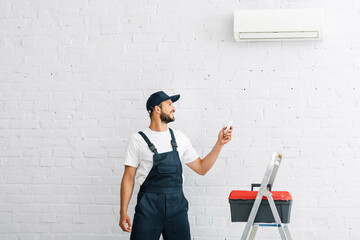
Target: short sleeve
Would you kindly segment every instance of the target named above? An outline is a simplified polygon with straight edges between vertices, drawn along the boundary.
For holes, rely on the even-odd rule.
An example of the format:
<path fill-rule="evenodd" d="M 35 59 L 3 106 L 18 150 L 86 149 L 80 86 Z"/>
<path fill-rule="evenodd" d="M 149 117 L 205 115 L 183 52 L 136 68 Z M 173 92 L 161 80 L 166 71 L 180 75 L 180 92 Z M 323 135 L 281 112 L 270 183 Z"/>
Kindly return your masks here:
<path fill-rule="evenodd" d="M 181 136 L 184 146 L 184 151 L 182 155 L 182 161 L 185 163 L 190 163 L 196 160 L 199 156 L 199 155 L 193 147 L 190 140 L 187 136 L 180 132 L 178 133 L 182 135 Z"/>
<path fill-rule="evenodd" d="M 137 168 L 138 167 L 140 162 L 139 157 L 139 150 L 138 143 L 135 137 L 135 134 L 131 136 L 128 142 L 127 147 L 125 159 L 124 165 L 135 167 Z"/>

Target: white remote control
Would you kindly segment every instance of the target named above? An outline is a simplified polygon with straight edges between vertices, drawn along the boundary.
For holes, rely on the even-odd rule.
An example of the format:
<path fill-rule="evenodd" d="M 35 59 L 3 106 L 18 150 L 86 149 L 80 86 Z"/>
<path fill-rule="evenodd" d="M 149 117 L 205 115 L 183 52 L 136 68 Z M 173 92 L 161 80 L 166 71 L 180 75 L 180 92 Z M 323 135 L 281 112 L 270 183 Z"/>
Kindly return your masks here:
<path fill-rule="evenodd" d="M 226 133 L 230 128 L 232 126 L 233 122 L 231 119 L 228 124 L 226 130 L 225 128 L 224 134 L 226 134 Z"/>

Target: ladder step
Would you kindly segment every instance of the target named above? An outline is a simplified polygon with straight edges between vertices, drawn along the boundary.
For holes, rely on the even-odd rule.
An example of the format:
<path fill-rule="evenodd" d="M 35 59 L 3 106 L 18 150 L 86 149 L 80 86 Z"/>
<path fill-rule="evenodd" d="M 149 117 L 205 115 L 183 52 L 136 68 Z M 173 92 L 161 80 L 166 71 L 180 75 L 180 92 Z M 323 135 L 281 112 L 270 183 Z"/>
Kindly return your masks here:
<path fill-rule="evenodd" d="M 281 224 L 270 224 L 262 223 L 260 224 L 253 224 L 261 227 L 281 227 Z"/>

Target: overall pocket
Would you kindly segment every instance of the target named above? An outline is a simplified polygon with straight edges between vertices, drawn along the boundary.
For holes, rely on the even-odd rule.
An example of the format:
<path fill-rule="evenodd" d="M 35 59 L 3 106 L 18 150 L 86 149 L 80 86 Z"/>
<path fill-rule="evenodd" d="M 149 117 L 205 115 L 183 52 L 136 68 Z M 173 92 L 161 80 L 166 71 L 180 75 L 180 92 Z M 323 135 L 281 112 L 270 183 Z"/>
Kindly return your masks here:
<path fill-rule="evenodd" d="M 137 202 L 137 204 L 135 208 L 135 212 L 133 224 L 133 231 L 144 233 L 152 233 L 156 231 L 156 217 L 159 210 L 157 207 L 157 202 L 156 197 L 154 200 L 155 194 L 146 192 L 139 192 Z"/>
<path fill-rule="evenodd" d="M 157 168 L 158 173 L 163 174 L 167 174 L 176 173 L 177 169 L 177 165 L 159 165 Z"/>
<path fill-rule="evenodd" d="M 155 184 L 160 188 L 164 188 L 175 187 L 182 183 L 179 183 L 177 171 L 178 171 L 177 165 L 159 165 L 157 168 L 158 175 L 159 175 L 157 179 Z"/>

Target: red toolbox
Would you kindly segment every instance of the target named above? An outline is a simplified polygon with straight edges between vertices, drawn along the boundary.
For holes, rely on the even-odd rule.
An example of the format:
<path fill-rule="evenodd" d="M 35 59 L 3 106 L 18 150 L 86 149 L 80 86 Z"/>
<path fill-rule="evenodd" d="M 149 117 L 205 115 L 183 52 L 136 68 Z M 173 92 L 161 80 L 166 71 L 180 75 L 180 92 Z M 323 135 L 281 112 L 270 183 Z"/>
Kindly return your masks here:
<path fill-rule="evenodd" d="M 231 211 L 231 222 L 247 222 L 255 200 L 258 193 L 258 191 L 243 191 L 235 190 L 230 193 L 229 198 L 230 207 Z M 290 221 L 291 208 L 293 199 L 290 193 L 286 191 L 271 191 L 272 195 L 274 201 L 282 223 L 289 223 Z M 269 223 L 275 222 L 269 203 L 266 197 L 263 197 L 258 211 L 256 216 L 254 222 L 258 222 Z"/>
<path fill-rule="evenodd" d="M 253 240 L 259 227 L 276 227 L 278 230 L 282 240 L 292 240 L 288 225 L 290 218 L 292 202 L 292 197 L 290 193 L 285 191 L 273 191 L 271 190 L 282 159 L 282 155 L 276 152 L 274 152 L 271 157 L 264 175 L 264 177 L 260 185 L 259 183 L 251 184 L 251 191 L 243 191 L 235 190 L 230 193 L 229 198 L 231 213 L 231 222 L 247 222 L 241 237 L 241 240 Z M 259 187 L 259 191 L 253 191 L 255 187 Z"/>

